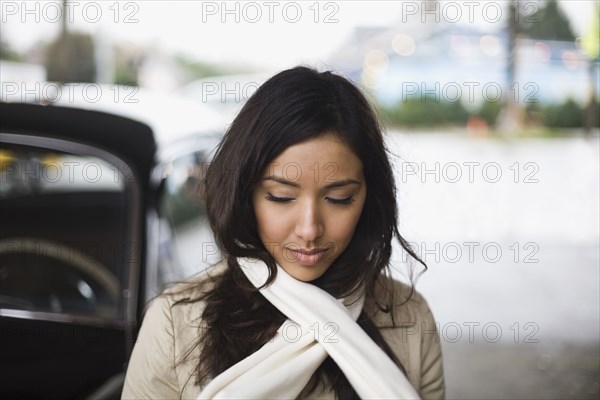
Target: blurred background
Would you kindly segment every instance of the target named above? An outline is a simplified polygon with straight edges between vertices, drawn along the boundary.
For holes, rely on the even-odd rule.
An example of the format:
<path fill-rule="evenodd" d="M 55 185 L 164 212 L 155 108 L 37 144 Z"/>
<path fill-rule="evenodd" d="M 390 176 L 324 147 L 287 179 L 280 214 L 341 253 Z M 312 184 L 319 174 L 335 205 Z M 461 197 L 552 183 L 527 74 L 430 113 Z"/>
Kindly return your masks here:
<path fill-rule="evenodd" d="M 587 0 L 431 1 L 218 2 L 202 1 L 159 1 L 71 2 L 61 1 L 1 2 L 0 53 L 1 101 L 69 102 L 71 92 L 101 84 L 114 89 L 103 92 L 117 108 L 131 100 L 135 108 L 149 105 L 136 100 L 137 89 L 195 104 L 216 117 L 210 123 L 224 131 L 245 101 L 265 79 L 280 70 L 300 64 L 341 73 L 363 88 L 381 115 L 397 175 L 401 232 L 427 263 L 429 270 L 420 276 L 417 287 L 428 300 L 439 325 L 444 354 L 448 398 L 598 398 L 600 365 L 600 198 L 598 94 L 600 90 L 598 1 Z M 179 254 L 187 265 L 185 274 L 196 273 L 198 249 L 183 230 L 173 229 L 172 235 L 181 235 Z M 405 255 L 396 250 L 394 258 L 396 265 L 406 264 Z M 80 83 L 60 92 L 52 83 Z"/>

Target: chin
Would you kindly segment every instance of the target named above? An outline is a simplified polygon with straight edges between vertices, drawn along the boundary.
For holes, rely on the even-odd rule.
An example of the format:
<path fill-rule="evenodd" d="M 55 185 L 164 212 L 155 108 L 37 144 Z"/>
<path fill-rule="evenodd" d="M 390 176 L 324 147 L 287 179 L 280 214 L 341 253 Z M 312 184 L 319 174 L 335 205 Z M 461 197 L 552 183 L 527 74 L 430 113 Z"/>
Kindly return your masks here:
<path fill-rule="evenodd" d="M 303 266 L 298 264 L 288 265 L 282 265 L 280 264 L 285 271 L 291 276 L 297 280 L 305 282 L 310 282 L 315 280 L 321 277 L 327 270 L 329 266 Z"/>

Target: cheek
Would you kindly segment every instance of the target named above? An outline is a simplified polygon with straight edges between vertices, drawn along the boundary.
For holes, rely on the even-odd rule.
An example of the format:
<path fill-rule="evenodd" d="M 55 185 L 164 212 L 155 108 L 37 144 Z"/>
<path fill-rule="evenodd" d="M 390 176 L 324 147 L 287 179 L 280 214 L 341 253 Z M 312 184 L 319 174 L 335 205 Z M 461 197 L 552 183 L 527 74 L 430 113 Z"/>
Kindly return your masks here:
<path fill-rule="evenodd" d="M 331 226 L 334 228 L 330 231 L 332 237 L 330 238 L 334 240 L 341 246 L 340 251 L 344 250 L 346 245 L 349 243 L 353 236 L 362 212 L 362 207 L 360 207 L 347 214 L 344 218 L 338 218 L 332 222 Z"/>
<path fill-rule="evenodd" d="M 279 217 L 273 212 L 272 207 L 270 207 L 260 200 L 254 202 L 254 208 L 257 221 L 257 227 L 260 237 L 263 242 L 280 242 L 285 239 L 286 231 L 285 225 Z"/>

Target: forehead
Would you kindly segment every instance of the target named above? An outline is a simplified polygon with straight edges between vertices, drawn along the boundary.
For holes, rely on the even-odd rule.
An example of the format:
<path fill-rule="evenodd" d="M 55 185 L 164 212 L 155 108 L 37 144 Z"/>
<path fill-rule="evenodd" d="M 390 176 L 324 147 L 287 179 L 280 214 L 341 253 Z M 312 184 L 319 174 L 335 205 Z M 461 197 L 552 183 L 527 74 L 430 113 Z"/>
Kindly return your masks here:
<path fill-rule="evenodd" d="M 289 173 L 296 176 L 299 168 L 303 176 L 314 177 L 317 169 L 323 171 L 330 171 L 331 175 L 335 174 L 338 177 L 348 178 L 351 177 L 358 178 L 362 176 L 362 163 L 354 151 L 335 134 L 326 134 L 292 145 L 285 150 L 269 164 L 264 174 L 266 176 L 273 174 Z"/>

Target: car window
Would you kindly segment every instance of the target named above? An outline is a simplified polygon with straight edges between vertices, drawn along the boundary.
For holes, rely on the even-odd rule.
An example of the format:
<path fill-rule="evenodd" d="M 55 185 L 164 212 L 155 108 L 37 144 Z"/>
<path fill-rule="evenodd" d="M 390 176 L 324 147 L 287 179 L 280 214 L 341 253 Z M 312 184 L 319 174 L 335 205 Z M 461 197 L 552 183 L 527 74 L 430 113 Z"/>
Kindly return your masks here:
<path fill-rule="evenodd" d="M 100 157 L 65 152 L 39 146 L 4 142 L 0 144 L 0 251 L 0 308 L 5 309 L 110 319 L 121 318 L 125 261 L 131 251 L 127 244 L 127 217 L 130 210 L 125 181 L 119 169 Z"/>
<path fill-rule="evenodd" d="M 208 166 L 208 151 L 197 151 L 177 157 L 166 165 L 164 172 L 163 190 L 159 206 L 159 249 L 157 283 L 159 288 L 170 282 L 183 279 L 201 271 L 209 265 L 217 261 L 220 257 L 206 214 L 205 206 L 203 200 L 203 182 Z"/>
<path fill-rule="evenodd" d="M 0 148 L 0 195 L 4 198 L 30 196 L 36 193 L 65 192 L 115 192 L 122 191 L 124 186 L 123 180 L 118 170 L 107 162 L 96 157 L 74 155 L 43 149 L 22 146 L 18 147 L 14 146 L 10 148 Z"/>

